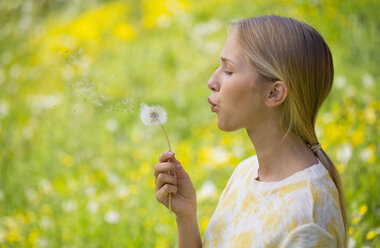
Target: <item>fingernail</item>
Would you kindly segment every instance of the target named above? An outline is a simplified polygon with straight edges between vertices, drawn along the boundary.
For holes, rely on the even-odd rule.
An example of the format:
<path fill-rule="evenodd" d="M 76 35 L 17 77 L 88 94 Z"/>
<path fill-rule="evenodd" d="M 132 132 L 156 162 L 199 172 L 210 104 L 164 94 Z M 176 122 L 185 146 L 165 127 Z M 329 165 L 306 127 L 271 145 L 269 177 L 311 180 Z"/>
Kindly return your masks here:
<path fill-rule="evenodd" d="M 171 156 L 175 155 L 173 154 L 175 153 L 170 151 L 167 153 Z"/>
<path fill-rule="evenodd" d="M 176 168 L 178 169 L 182 169 L 182 168 L 181 164 L 176 164 Z"/>

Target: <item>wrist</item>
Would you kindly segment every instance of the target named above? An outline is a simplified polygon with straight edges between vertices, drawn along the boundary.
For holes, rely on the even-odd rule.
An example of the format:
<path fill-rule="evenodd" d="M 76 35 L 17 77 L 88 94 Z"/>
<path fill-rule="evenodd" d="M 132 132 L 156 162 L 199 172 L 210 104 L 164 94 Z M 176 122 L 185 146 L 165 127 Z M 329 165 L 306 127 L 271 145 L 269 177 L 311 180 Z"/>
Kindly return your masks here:
<path fill-rule="evenodd" d="M 186 215 L 176 215 L 176 220 L 178 224 L 178 222 L 185 223 L 190 223 L 196 221 L 197 223 L 197 215 L 195 212 L 194 214 Z"/>

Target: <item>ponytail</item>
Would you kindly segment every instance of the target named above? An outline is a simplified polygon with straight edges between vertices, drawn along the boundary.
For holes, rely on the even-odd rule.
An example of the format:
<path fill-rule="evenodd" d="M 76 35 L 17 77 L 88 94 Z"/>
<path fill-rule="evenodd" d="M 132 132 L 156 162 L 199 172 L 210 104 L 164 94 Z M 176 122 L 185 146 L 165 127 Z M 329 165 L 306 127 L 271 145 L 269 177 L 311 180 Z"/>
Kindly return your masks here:
<path fill-rule="evenodd" d="M 309 144 L 310 149 L 311 149 L 325 167 L 329 173 L 329 174 L 335 185 L 339 194 L 339 200 L 340 208 L 344 225 L 345 233 L 344 243 L 344 247 L 347 247 L 348 239 L 347 241 L 348 233 L 348 227 L 346 211 L 345 206 L 345 201 L 342 184 L 340 176 L 335 166 L 329 157 L 322 148 L 320 143 L 316 143 L 318 144 L 312 146 Z"/>

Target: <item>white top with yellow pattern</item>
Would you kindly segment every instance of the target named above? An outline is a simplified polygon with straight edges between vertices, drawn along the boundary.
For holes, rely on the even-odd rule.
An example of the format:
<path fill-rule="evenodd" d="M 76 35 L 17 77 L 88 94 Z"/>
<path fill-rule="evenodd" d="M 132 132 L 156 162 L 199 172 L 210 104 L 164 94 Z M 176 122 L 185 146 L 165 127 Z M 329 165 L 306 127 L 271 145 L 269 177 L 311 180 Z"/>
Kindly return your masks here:
<path fill-rule="evenodd" d="M 319 163 L 297 172 L 281 181 L 275 182 L 265 182 L 256 180 L 259 166 L 256 154 L 244 160 L 236 167 L 220 197 L 218 204 L 206 230 L 203 244 L 203 248 L 252 247 L 258 248 L 271 247 L 289 248 L 294 247 L 322 247 L 326 248 L 333 247 L 343 247 L 344 231 L 344 225 L 340 210 L 338 191 L 327 170 L 317 157 Z"/>

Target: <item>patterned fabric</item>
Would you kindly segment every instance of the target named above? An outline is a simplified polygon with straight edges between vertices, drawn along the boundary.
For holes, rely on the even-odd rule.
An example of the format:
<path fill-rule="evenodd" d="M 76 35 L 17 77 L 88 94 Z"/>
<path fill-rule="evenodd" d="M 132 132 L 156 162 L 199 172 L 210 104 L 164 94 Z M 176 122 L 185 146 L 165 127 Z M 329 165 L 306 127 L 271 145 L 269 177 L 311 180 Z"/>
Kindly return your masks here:
<path fill-rule="evenodd" d="M 203 244 L 204 248 L 233 247 L 253 247 L 257 248 L 272 247 L 290 248 L 297 247 L 322 247 L 326 248 L 333 247 L 343 247 L 344 231 L 344 226 L 340 210 L 338 191 L 327 170 L 317 157 L 318 163 L 294 174 L 278 182 L 264 182 L 256 180 L 259 166 L 257 156 L 255 155 L 241 162 L 234 171 L 220 197 L 218 204 L 206 230 Z"/>

